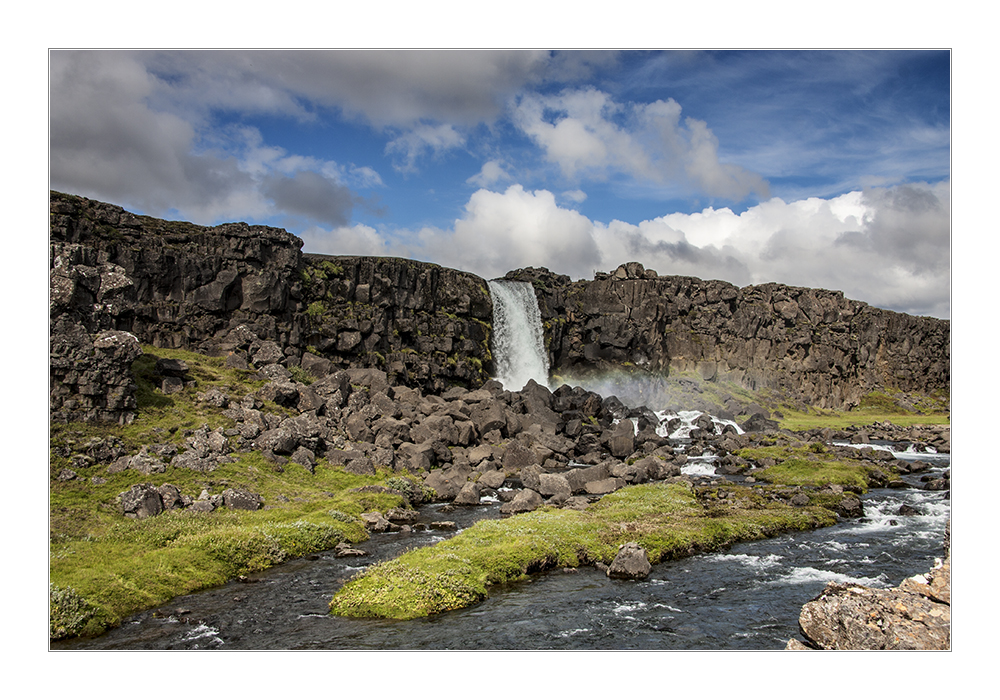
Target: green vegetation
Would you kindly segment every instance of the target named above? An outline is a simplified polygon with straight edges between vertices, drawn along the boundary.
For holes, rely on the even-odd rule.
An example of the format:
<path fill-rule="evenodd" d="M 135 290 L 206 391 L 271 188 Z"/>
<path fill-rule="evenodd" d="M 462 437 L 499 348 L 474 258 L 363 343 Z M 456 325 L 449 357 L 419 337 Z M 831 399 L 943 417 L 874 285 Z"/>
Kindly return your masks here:
<path fill-rule="evenodd" d="M 821 428 L 841 429 L 857 426 L 869 425 L 876 422 L 888 421 L 897 426 L 904 427 L 915 425 L 937 425 L 950 423 L 950 414 L 946 412 L 936 413 L 888 413 L 870 409 L 857 409 L 843 412 L 825 411 L 820 409 L 798 410 L 789 410 L 783 407 L 779 410 L 783 417 L 778 420 L 780 428 L 797 431 Z"/>
<path fill-rule="evenodd" d="M 762 539 L 783 531 L 807 529 L 830 525 L 837 519 L 833 513 L 820 507 L 794 508 L 759 495 L 758 490 L 732 485 L 726 487 L 732 495 L 720 500 L 716 494 L 695 492 L 686 484 L 655 483 L 625 488 L 600 500 L 585 511 L 546 508 L 503 520 L 481 521 L 453 538 L 425 548 L 411 550 L 395 560 L 374 566 L 345 584 L 331 600 L 331 613 L 348 616 L 411 619 L 467 606 L 486 598 L 490 587 L 525 578 L 528 574 L 556 567 L 575 567 L 591 562 L 611 563 L 620 543 L 636 540 L 647 550 L 651 563 L 717 549 L 739 541 Z M 713 499 L 710 507 L 702 499 Z"/>
<path fill-rule="evenodd" d="M 325 304 L 321 301 L 316 301 L 309 304 L 306 310 L 306 314 L 312 318 L 317 319 L 321 318 L 326 314 L 327 310 Z"/>
<path fill-rule="evenodd" d="M 234 424 L 218 408 L 197 400 L 197 394 L 214 386 L 236 400 L 264 384 L 251 373 L 225 368 L 224 360 L 182 351 L 145 347 L 146 354 L 132 364 L 138 387 L 139 414 L 134 424 L 53 424 L 50 436 L 50 472 L 54 476 L 69 468 L 78 474 L 72 481 L 50 481 L 50 633 L 53 638 L 99 633 L 131 613 L 163 603 L 173 597 L 215 585 L 305 554 L 329 549 L 341 542 L 359 542 L 368 538 L 359 514 L 406 505 L 406 499 L 398 494 L 355 492 L 359 487 L 408 481 L 397 473 L 380 470 L 376 476 L 358 476 L 319 459 L 313 475 L 304 467 L 289 461 L 280 472 L 258 452 L 232 452 L 232 461 L 205 473 L 168 465 L 163 473 L 147 475 L 130 469 L 110 474 L 108 464 L 79 459 L 92 439 L 120 441 L 130 455 L 146 444 L 169 443 L 183 450 L 185 433 L 203 426 L 228 428 Z M 124 518 L 116 497 L 139 483 L 172 484 L 183 494 L 196 497 L 204 489 L 215 495 L 231 487 L 243 487 L 261 496 L 266 508 L 252 512 L 221 508 L 208 514 L 176 509 L 142 521 Z M 165 396 L 153 384 L 157 356 L 185 360 L 196 386 Z M 281 414 L 283 408 L 266 403 L 263 411 Z"/>
<path fill-rule="evenodd" d="M 783 416 L 779 421 L 780 427 L 794 431 L 821 428 L 841 429 L 888 421 L 898 426 L 905 427 L 915 425 L 937 425 L 950 423 L 950 404 L 947 392 L 936 392 L 930 395 L 907 395 L 900 392 L 886 391 L 873 391 L 861 398 L 858 406 L 846 411 L 836 411 L 800 406 L 792 407 L 785 405 L 774 406 Z"/>
<path fill-rule="evenodd" d="M 779 486 L 807 487 L 817 489 L 831 485 L 837 485 L 864 494 L 874 481 L 884 479 L 895 471 L 888 465 L 875 466 L 865 461 L 835 456 L 821 443 L 816 442 L 802 448 L 788 445 L 778 445 L 740 449 L 735 454 L 750 461 L 772 465 L 753 473 L 755 479 Z"/>

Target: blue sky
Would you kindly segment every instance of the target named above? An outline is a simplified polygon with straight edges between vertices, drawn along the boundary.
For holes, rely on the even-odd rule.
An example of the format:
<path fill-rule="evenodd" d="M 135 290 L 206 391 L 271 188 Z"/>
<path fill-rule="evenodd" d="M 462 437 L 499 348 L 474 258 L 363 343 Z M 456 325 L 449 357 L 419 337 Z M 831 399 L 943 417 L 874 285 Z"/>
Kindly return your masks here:
<path fill-rule="evenodd" d="M 57 51 L 49 52 L 50 187 L 119 204 L 132 211 L 209 225 L 236 220 L 284 227 L 303 238 L 306 252 L 399 255 L 436 262 L 493 278 L 518 267 L 541 266 L 581 279 L 634 259 L 661 273 L 724 279 L 739 285 L 770 282 L 835 289 L 871 304 L 917 314 L 950 317 L 951 53 L 947 51 Z"/>

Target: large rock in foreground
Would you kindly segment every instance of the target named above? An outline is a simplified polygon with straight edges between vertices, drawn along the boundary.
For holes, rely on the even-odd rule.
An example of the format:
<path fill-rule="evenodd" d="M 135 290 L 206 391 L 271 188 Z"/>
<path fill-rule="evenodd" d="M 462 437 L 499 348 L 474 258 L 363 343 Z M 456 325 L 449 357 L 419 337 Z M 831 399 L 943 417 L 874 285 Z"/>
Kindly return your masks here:
<path fill-rule="evenodd" d="M 804 606 L 799 619 L 800 629 L 812 648 L 850 650 L 904 649 L 913 650 L 950 650 L 950 556 L 943 564 L 929 573 L 907 579 L 896 589 L 875 589 L 853 584 L 830 583 L 819 596 Z M 796 640 L 790 640 L 787 649 L 807 649 L 811 647 Z"/>
<path fill-rule="evenodd" d="M 620 546 L 618 553 L 607 571 L 607 577 L 621 579 L 645 579 L 651 571 L 651 567 L 646 550 L 636 542 L 629 542 Z"/>

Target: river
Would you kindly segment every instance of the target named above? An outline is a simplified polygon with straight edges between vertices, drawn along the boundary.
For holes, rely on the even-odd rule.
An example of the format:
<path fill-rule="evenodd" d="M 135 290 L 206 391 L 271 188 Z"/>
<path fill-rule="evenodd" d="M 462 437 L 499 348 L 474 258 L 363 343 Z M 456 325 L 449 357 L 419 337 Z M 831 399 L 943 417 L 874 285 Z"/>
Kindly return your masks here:
<path fill-rule="evenodd" d="M 920 490 L 918 477 L 909 476 L 913 489 L 876 489 L 863 496 L 865 518 L 843 520 L 833 527 L 734 546 L 722 552 L 656 564 L 647 580 L 639 582 L 611 580 L 594 568 L 550 572 L 492 591 L 489 599 L 473 607 L 414 621 L 359 620 L 328 616 L 328 602 L 342 582 L 367 566 L 455 533 L 434 530 L 378 534 L 361 546 L 366 556 L 337 558 L 332 551 L 296 560 L 211 590 L 179 597 L 160 607 L 134 615 L 101 637 L 51 643 L 51 649 L 238 649 L 465 650 L 479 649 L 558 650 L 763 650 L 783 648 L 790 637 L 799 637 L 797 620 L 802 605 L 821 592 L 828 580 L 851 580 L 875 587 L 896 586 L 909 575 L 926 572 L 943 553 L 944 530 L 951 510 L 948 492 Z M 497 503 L 461 509 L 435 505 L 422 508 L 423 521 L 453 520 L 460 530 L 479 519 L 500 517 Z M 897 457 L 932 462 L 935 475 L 950 467 L 949 455 L 902 453 Z M 710 465 L 694 462 L 688 469 L 711 473 Z M 918 515 L 898 515 L 902 504 L 913 506 Z"/>

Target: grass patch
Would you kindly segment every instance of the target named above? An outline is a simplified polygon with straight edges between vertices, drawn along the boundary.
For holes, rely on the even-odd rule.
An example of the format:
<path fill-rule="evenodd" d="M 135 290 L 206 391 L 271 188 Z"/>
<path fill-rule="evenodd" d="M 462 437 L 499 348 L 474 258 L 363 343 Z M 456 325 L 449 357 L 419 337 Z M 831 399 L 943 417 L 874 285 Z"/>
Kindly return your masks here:
<path fill-rule="evenodd" d="M 361 542 L 369 537 L 359 517 L 361 513 L 404 506 L 407 498 L 398 494 L 353 491 L 366 485 L 387 485 L 403 481 L 399 473 L 380 471 L 374 476 L 355 475 L 320 458 L 313 473 L 290 461 L 280 473 L 258 452 L 230 452 L 231 461 L 205 473 L 168 465 L 163 473 L 146 475 L 130 469 L 109 474 L 107 462 L 81 460 L 92 440 L 115 441 L 129 456 L 146 444 L 173 444 L 183 450 L 186 433 L 203 426 L 228 428 L 233 424 L 218 407 L 197 400 L 197 394 L 215 386 L 235 400 L 263 386 L 253 373 L 225 368 L 224 360 L 178 350 L 163 350 L 147 346 L 132 366 L 139 390 L 137 418 L 133 424 L 52 424 L 50 435 L 50 471 L 53 476 L 68 468 L 77 473 L 75 480 L 50 480 L 50 635 L 54 638 L 98 634 L 130 614 L 163 603 L 176 596 L 200 590 L 305 554 L 330 549 L 340 542 Z M 266 508 L 255 512 L 221 509 L 206 514 L 177 509 L 142 521 L 123 518 L 117 495 L 140 483 L 173 484 L 184 494 L 196 497 L 204 489 L 216 495 L 228 488 L 245 488 L 261 496 Z M 195 384 L 173 395 L 160 393 L 154 364 L 160 356 L 186 361 Z M 284 408 L 265 403 L 264 411 L 284 415 Z"/>
<path fill-rule="evenodd" d="M 343 616 L 412 619 L 471 605 L 486 598 L 491 587 L 521 579 L 535 572 L 558 567 L 574 567 L 593 562 L 611 563 L 620 544 L 635 540 L 645 547 L 652 562 L 718 549 L 738 541 L 761 539 L 789 530 L 808 529 L 833 524 L 837 517 L 823 508 L 794 508 L 762 498 L 750 489 L 734 485 L 730 490 L 737 496 L 708 508 L 688 485 L 655 483 L 624 488 L 582 511 L 547 508 L 502 520 L 481 521 L 455 537 L 432 546 L 409 551 L 393 561 L 378 564 L 345 584 L 331 600 L 330 612 Z"/>
<path fill-rule="evenodd" d="M 735 453 L 740 457 L 755 462 L 773 462 L 772 466 L 753 472 L 754 478 L 777 486 L 806 487 L 817 489 L 834 484 L 861 493 L 866 492 L 874 480 L 882 480 L 896 472 L 890 465 L 884 464 L 877 467 L 863 461 L 833 455 L 822 443 L 813 443 L 804 447 L 795 447 L 778 445 L 741 449 Z"/>
<path fill-rule="evenodd" d="M 880 422 L 888 421 L 897 426 L 906 427 L 917 425 L 946 425 L 950 423 L 950 413 L 888 413 L 870 408 L 842 412 L 824 411 L 817 409 L 808 411 L 787 410 L 782 406 L 781 411 L 783 417 L 778 421 L 781 428 L 794 431 L 810 430 L 820 428 L 843 429 Z"/>

